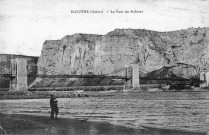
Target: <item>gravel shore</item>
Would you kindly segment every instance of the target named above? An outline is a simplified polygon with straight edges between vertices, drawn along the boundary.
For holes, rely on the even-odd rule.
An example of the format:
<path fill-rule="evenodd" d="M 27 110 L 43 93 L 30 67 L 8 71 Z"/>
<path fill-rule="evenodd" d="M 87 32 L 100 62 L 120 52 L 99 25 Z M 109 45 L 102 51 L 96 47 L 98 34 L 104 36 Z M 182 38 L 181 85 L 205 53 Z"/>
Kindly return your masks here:
<path fill-rule="evenodd" d="M 43 116 L 21 115 L 23 114 L 1 114 L 0 112 L 0 125 L 3 129 L 0 129 L 0 134 L 12 134 L 26 135 L 30 134 L 31 135 L 81 135 L 139 135 L 137 134 L 144 135 L 197 135 L 205 135 L 205 133 L 180 131 L 164 129 L 150 128 L 146 128 L 136 129 L 113 125 L 107 123 L 91 122 L 83 122 L 83 121 L 64 118 L 60 118 L 57 120 L 50 120 L 49 117 Z"/>

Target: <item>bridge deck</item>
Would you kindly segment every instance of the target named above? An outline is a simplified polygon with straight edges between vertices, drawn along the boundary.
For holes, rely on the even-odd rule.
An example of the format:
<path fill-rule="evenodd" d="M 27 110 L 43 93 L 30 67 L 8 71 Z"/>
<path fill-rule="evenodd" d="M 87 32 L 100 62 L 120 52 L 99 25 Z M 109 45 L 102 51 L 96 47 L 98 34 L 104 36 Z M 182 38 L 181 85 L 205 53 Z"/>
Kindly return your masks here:
<path fill-rule="evenodd" d="M 129 79 L 132 77 L 118 76 L 112 76 L 98 75 L 38 75 L 35 77 L 46 78 L 106 78 L 121 79 Z"/>
<path fill-rule="evenodd" d="M 39 75 L 41 74 L 37 75 L 33 76 L 35 75 L 28 75 L 28 77 L 32 77 L 47 78 L 107 78 L 122 79 L 128 79 L 132 78 L 128 76 L 129 77 L 121 76 L 113 76 L 97 75 Z M 16 75 L 14 74 L 0 74 L 0 77 L 16 77 Z"/>
<path fill-rule="evenodd" d="M 72 75 L 43 75 L 37 74 L 39 75 L 28 75 L 28 77 L 32 77 L 47 78 L 105 78 L 120 79 L 131 79 L 131 77 L 129 76 L 125 77 L 127 76 L 113 76 L 97 75 L 74 75 L 76 74 Z M 176 81 L 174 80 L 181 81 L 186 81 L 189 79 L 181 78 L 156 78 L 144 77 L 140 77 L 140 80 L 165 80 Z M 16 77 L 16 75 L 14 74 L 0 74 L 0 77 Z"/>
<path fill-rule="evenodd" d="M 16 74 L 0 74 L 0 77 L 16 77 Z"/>

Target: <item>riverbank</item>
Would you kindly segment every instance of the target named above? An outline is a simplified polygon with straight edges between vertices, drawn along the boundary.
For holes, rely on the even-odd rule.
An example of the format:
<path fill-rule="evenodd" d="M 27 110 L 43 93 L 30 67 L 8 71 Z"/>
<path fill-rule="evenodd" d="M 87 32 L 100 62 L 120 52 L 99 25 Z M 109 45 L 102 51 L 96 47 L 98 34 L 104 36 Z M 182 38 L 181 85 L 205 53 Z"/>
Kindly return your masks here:
<path fill-rule="evenodd" d="M 137 129 L 129 128 L 121 126 L 114 125 L 107 123 L 95 122 L 91 122 L 72 119 L 64 118 L 60 118 L 57 120 L 50 120 L 49 117 L 45 116 L 26 115 L 20 114 L 1 114 L 0 112 L 0 122 L 2 129 L 0 132 L 0 134 L 18 134 L 25 135 L 29 134 L 34 135 L 47 135 L 49 134 L 64 135 L 68 134 L 73 135 L 138 135 L 136 134 L 145 135 L 150 135 L 154 134 L 161 135 L 177 135 L 175 134 L 182 135 L 204 135 L 207 133 L 194 132 L 182 131 L 166 129 L 155 128 L 153 127 L 149 127 Z"/>

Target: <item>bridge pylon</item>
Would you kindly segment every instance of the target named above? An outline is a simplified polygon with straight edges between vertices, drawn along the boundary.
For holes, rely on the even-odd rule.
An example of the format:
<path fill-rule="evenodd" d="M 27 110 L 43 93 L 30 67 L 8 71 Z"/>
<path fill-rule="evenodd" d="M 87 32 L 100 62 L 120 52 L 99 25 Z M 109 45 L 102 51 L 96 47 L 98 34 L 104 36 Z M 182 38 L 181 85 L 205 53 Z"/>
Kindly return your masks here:
<path fill-rule="evenodd" d="M 200 87 L 204 87 L 202 88 L 207 87 L 209 86 L 209 69 L 206 70 L 202 71 L 200 74 L 200 80 L 204 82 L 205 83 L 201 83 L 200 86 Z"/>
<path fill-rule="evenodd" d="M 11 72 L 12 76 L 17 76 L 13 78 L 15 79 L 11 79 L 10 86 L 9 90 L 12 91 L 16 90 L 17 91 L 26 91 L 28 90 L 27 77 L 27 59 L 23 58 L 18 58 L 14 59 L 11 59 Z"/>
<path fill-rule="evenodd" d="M 133 63 L 132 66 L 132 85 L 133 89 L 140 89 L 139 76 L 139 67 L 138 63 Z"/>
<path fill-rule="evenodd" d="M 11 78 L 10 83 L 9 91 L 16 90 L 16 86 L 17 82 L 16 77 L 16 73 L 17 69 L 15 68 L 17 68 L 17 64 L 15 59 L 12 58 L 11 61 L 11 72 L 10 70 L 11 74 L 11 76 L 10 80 Z"/>

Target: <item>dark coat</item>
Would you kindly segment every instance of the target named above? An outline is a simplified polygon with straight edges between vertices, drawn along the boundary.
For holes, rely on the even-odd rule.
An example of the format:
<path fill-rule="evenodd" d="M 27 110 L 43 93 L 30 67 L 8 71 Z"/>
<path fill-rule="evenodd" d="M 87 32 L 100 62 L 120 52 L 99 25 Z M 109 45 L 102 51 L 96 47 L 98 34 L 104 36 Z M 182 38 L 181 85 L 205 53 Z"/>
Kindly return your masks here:
<path fill-rule="evenodd" d="M 57 99 L 53 97 L 51 98 L 50 99 L 50 107 L 53 108 L 54 106 L 54 100 Z"/>

